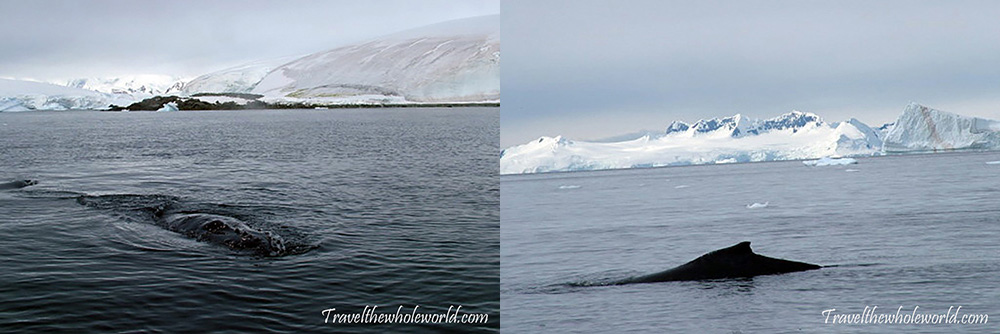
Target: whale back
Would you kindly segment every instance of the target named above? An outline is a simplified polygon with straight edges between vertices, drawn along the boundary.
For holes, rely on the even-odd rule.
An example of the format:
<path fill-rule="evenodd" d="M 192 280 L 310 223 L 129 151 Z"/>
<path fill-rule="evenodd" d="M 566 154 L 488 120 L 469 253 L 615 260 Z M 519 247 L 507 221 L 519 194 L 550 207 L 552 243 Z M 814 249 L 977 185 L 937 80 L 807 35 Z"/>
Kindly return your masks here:
<path fill-rule="evenodd" d="M 281 238 L 277 236 L 251 228 L 242 221 L 232 217 L 203 213 L 158 213 L 158 222 L 166 228 L 172 231 L 184 234 L 200 241 L 223 245 L 238 251 L 249 251 L 257 254 L 274 256 L 285 252 L 285 247 Z"/>
<path fill-rule="evenodd" d="M 757 254 L 752 251 L 749 240 L 736 245 L 708 253 L 688 263 L 690 269 L 697 269 L 705 273 L 714 273 L 713 278 L 749 277 L 759 275 L 764 275 L 807 270 L 820 268 L 820 266 L 799 262 L 773 258 Z"/>
<path fill-rule="evenodd" d="M 226 206 L 207 203 L 187 202 L 178 197 L 166 195 L 108 194 L 106 195 L 81 195 L 75 198 L 79 204 L 98 209 L 107 210 L 125 219 L 148 222 L 163 228 L 203 242 L 223 246 L 243 254 L 251 254 L 257 256 L 281 256 L 304 253 L 316 247 L 292 242 L 288 243 L 279 235 L 257 225 L 252 215 L 241 214 L 244 210 L 233 209 Z"/>
<path fill-rule="evenodd" d="M 673 281 L 735 278 L 757 276 L 809 270 L 822 268 L 817 265 L 768 257 L 757 254 L 752 251 L 749 241 L 744 241 L 732 246 L 710 252 L 680 266 L 661 272 L 623 281 L 623 283 L 639 283 Z"/>
<path fill-rule="evenodd" d="M 0 189 L 17 189 L 35 185 L 38 183 L 36 180 L 25 179 L 27 180 L 16 180 L 4 183 L 0 183 Z"/>

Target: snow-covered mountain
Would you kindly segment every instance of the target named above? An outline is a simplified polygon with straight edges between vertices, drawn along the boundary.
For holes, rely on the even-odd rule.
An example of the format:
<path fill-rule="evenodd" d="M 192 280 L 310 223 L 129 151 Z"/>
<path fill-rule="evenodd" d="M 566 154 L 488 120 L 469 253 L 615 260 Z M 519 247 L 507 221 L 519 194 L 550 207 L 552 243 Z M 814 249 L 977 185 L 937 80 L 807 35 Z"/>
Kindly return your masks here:
<path fill-rule="evenodd" d="M 159 95 L 166 95 L 178 93 L 178 88 L 183 87 L 184 80 L 177 77 L 166 75 L 129 75 L 129 76 L 95 78 L 81 78 L 52 82 L 53 83 L 70 87 L 90 90 L 108 94 L 115 94 L 130 95 L 143 98 Z"/>
<path fill-rule="evenodd" d="M 84 109 L 101 109 L 106 108 L 113 103 L 124 103 L 118 95 L 102 93 L 95 91 L 46 83 L 20 80 L 0 79 L 0 111 L 57 110 Z"/>
<path fill-rule="evenodd" d="M 793 133 L 804 127 L 813 123 L 818 126 L 824 124 L 816 114 L 793 111 L 771 119 L 762 120 L 750 119 L 740 114 L 723 118 L 716 118 L 705 120 L 700 120 L 693 124 L 688 124 L 682 121 L 676 121 L 666 128 L 665 134 L 682 132 L 703 133 L 723 133 L 735 138 L 751 135 L 757 135 L 774 130 L 792 129 Z"/>
<path fill-rule="evenodd" d="M 338 101 L 353 100 L 380 100 L 398 102 L 465 102 L 498 101 L 500 86 L 500 62 L 499 16 L 495 15 L 450 21 L 390 35 L 360 44 L 345 46 L 309 55 L 279 67 L 268 73 L 251 91 L 273 99 Z"/>
<path fill-rule="evenodd" d="M 1000 148 L 1000 122 L 980 118 L 963 116 L 926 107 L 912 102 L 905 108 L 903 113 L 885 135 L 884 144 L 884 151 L 892 152 L 930 151 L 964 149 L 995 149 Z"/>
<path fill-rule="evenodd" d="M 248 93 L 269 73 L 275 68 L 298 58 L 300 56 L 295 56 L 256 61 L 199 76 L 186 83 L 181 92 L 184 95 L 191 95 L 199 93 Z"/>
<path fill-rule="evenodd" d="M 968 149 L 1000 149 L 1000 122 L 948 113 L 910 103 L 897 121 L 875 129 L 856 119 L 826 124 L 818 115 L 794 111 L 774 118 L 762 120 L 748 118 L 738 114 L 730 117 L 701 120 L 692 124 L 678 121 L 671 124 L 661 133 L 632 140 L 616 142 L 593 142 L 575 141 L 560 137 L 544 137 L 528 143 L 508 148 L 501 153 L 500 166 L 502 174 L 534 173 L 556 171 L 591 170 L 699 164 L 811 159 L 834 156 L 867 156 L 898 152 Z"/>

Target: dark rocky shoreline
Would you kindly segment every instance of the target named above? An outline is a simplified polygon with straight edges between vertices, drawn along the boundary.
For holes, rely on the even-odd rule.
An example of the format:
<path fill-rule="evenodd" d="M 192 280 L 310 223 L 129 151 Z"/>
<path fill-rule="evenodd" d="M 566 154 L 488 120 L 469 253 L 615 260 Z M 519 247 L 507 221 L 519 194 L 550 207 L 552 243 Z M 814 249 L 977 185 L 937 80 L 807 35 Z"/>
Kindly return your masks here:
<path fill-rule="evenodd" d="M 462 102 L 440 103 L 371 103 L 341 104 L 293 103 L 288 102 L 280 103 L 270 103 L 258 100 L 262 95 L 250 94 L 227 93 L 223 94 L 197 94 L 192 97 L 166 96 L 156 96 L 125 106 L 110 105 L 105 111 L 155 111 L 161 109 L 166 103 L 176 103 L 178 110 L 248 110 L 271 109 L 304 109 L 327 108 L 331 109 L 354 108 L 398 108 L 421 107 L 425 108 L 432 107 L 500 107 L 500 102 Z M 210 103 L 194 98 L 199 96 L 223 96 L 247 99 L 248 103 L 242 104 L 230 101 Z"/>

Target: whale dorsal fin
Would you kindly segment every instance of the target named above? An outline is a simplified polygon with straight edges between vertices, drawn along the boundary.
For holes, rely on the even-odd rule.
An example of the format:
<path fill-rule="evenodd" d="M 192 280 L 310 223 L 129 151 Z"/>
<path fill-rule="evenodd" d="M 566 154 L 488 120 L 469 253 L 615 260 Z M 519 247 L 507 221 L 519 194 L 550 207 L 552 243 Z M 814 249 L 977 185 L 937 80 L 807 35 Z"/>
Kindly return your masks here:
<path fill-rule="evenodd" d="M 744 241 L 725 249 L 726 253 L 737 254 L 752 254 L 753 252 L 750 246 L 751 243 L 748 241 Z"/>
<path fill-rule="evenodd" d="M 699 259 L 724 258 L 739 255 L 743 255 L 754 254 L 750 247 L 750 241 L 744 241 L 729 247 L 716 250 L 708 253 L 700 257 Z"/>

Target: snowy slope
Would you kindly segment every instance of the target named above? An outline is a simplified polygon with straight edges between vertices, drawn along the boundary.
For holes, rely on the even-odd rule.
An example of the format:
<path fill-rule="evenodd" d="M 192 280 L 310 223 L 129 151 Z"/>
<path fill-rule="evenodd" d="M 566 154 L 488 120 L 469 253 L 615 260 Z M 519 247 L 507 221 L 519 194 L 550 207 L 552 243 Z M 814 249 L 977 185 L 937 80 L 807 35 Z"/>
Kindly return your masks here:
<path fill-rule="evenodd" d="M 85 109 L 101 109 L 106 108 L 113 103 L 122 103 L 115 96 L 94 91 L 39 82 L 4 79 L 0 79 L 0 111 L 54 110 Z"/>
<path fill-rule="evenodd" d="M 833 156 L 857 156 L 879 154 L 882 143 L 871 128 L 854 119 L 844 122 L 826 123 L 814 114 L 794 111 L 774 118 L 763 120 L 751 119 L 741 115 L 699 121 L 693 124 L 674 121 L 661 136 L 645 136 L 636 140 L 607 143 L 575 141 L 559 137 L 543 137 L 535 141 L 506 149 L 501 155 L 500 166 L 502 174 L 530 173 L 556 171 L 611 169 L 679 165 L 805 159 Z"/>
<path fill-rule="evenodd" d="M 910 103 L 884 137 L 884 151 L 889 152 L 928 151 L 966 149 L 1000 149 L 1000 122 L 980 118 L 963 116 L 930 108 L 914 103 Z"/>
<path fill-rule="evenodd" d="M 310 55 L 276 68 L 261 80 L 252 91 L 272 99 L 337 101 L 361 98 L 369 100 L 383 99 L 396 101 L 427 102 L 464 102 L 499 101 L 500 67 L 499 15 L 450 21 L 387 36 L 364 43 L 342 47 Z"/>
<path fill-rule="evenodd" d="M 181 91 L 182 95 L 191 95 L 199 93 L 249 93 L 271 70 L 300 57 L 296 56 L 264 60 L 257 61 L 234 67 L 225 69 L 200 76 L 187 82 Z"/>

